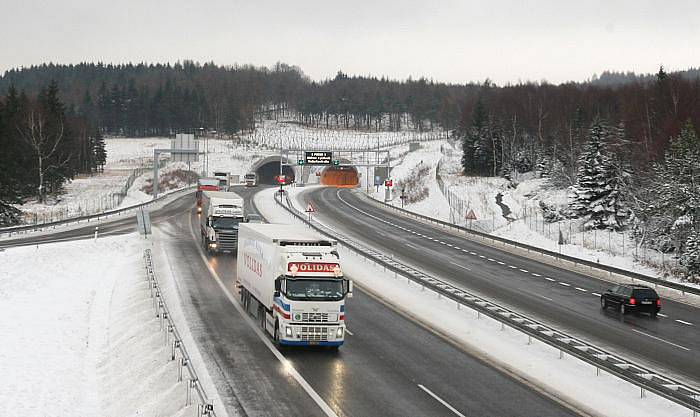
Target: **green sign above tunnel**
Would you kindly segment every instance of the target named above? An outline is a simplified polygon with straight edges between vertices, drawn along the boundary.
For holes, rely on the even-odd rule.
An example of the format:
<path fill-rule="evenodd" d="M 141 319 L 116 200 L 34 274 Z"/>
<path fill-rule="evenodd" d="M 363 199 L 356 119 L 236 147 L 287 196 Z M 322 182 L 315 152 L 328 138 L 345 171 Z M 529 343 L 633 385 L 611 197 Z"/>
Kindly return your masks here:
<path fill-rule="evenodd" d="M 304 161 L 306 165 L 329 165 L 333 162 L 332 155 L 332 151 L 305 151 L 305 157 Z"/>

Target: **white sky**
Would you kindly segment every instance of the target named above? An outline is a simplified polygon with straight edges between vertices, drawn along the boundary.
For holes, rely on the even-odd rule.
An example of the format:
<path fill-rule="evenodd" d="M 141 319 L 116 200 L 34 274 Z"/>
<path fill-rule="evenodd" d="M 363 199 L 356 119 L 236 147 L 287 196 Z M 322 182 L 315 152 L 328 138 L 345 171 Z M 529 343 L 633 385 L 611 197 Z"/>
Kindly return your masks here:
<path fill-rule="evenodd" d="M 354 0 L 342 2 L 312 0 L 292 1 L 188 0 L 131 0 L 109 1 L 100 0 L 24 1 L 0 0 L 0 73 L 12 68 L 47 62 L 76 63 L 83 61 L 126 62 L 174 62 L 178 60 L 213 61 L 218 64 L 249 64 L 270 66 L 279 61 L 298 66 L 313 79 L 319 80 L 331 77 L 340 69 L 349 74 L 385 76 L 401 79 L 424 76 L 440 81 L 461 83 L 489 78 L 498 83 L 545 79 L 555 83 L 570 80 L 583 80 L 606 69 L 654 73 L 662 63 L 669 70 L 700 66 L 700 2 L 692 0 L 620 0 L 598 1 L 541 0 L 535 1 L 495 0 L 422 0 Z"/>

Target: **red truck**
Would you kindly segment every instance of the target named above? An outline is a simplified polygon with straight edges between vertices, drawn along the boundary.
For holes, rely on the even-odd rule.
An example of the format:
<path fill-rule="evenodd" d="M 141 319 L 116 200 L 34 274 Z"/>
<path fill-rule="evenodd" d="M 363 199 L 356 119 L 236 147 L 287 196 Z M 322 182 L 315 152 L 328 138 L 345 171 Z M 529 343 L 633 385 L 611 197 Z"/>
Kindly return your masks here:
<path fill-rule="evenodd" d="M 218 178 L 199 178 L 198 182 L 196 194 L 196 199 L 197 213 L 202 213 L 202 199 L 203 191 L 220 191 L 219 180 Z"/>

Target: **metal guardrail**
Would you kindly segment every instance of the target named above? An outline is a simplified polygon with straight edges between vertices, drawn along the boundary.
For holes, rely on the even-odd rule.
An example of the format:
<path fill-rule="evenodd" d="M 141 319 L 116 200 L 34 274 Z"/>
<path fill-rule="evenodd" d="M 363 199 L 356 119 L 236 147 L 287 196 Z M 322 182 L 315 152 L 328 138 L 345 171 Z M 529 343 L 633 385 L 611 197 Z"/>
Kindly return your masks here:
<path fill-rule="evenodd" d="M 577 338 L 502 306 L 417 270 L 324 226 L 313 220 L 309 221 L 305 214 L 295 208 L 287 195 L 285 205 L 279 193 L 275 193 L 275 201 L 295 217 L 321 233 L 330 236 L 344 246 L 390 271 L 433 291 L 439 296 L 447 298 L 476 311 L 478 317 L 483 314 L 499 322 L 503 331 L 506 325 L 527 335 L 529 344 L 533 338 L 559 350 L 561 359 L 566 353 L 596 367 L 598 376 L 601 369 L 640 388 L 640 397 L 644 398 L 647 392 L 651 392 L 687 408 L 693 412 L 693 417 L 697 417 L 700 412 L 700 390 L 660 374 Z"/>
<path fill-rule="evenodd" d="M 434 218 L 409 211 L 363 195 L 362 196 L 371 202 L 398 212 L 404 215 L 453 229 L 482 238 L 521 248 L 522 249 L 535 252 L 555 258 L 601 270 L 613 274 L 625 276 L 656 285 L 671 288 L 680 291 L 685 295 L 685 293 L 700 295 L 700 288 L 693 287 L 674 282 L 668 281 L 627 270 L 603 264 L 582 259 L 522 243 L 486 233 L 473 230 Z"/>
<path fill-rule="evenodd" d="M 112 216 L 121 214 L 130 210 L 139 209 L 153 204 L 160 201 L 165 198 L 174 194 L 190 190 L 194 187 L 194 185 L 183 188 L 172 193 L 166 194 L 161 196 L 156 199 L 126 207 L 95 214 L 69 218 L 63 220 L 52 222 L 37 224 L 0 228 L 0 236 L 7 234 L 9 238 L 14 234 L 31 231 L 42 230 L 66 224 L 75 223 L 79 223 L 83 221 L 89 222 L 94 219 L 98 221 L 102 218 L 106 218 Z"/>
<path fill-rule="evenodd" d="M 199 401 L 196 408 L 196 417 L 216 417 L 212 403 L 208 398 L 194 368 L 177 329 L 168 309 L 160 288 L 154 269 L 151 250 L 147 248 L 144 253 L 145 268 L 154 308 L 160 323 L 160 329 L 164 331 L 165 337 L 165 345 L 171 344 L 170 360 L 178 360 L 178 371 L 177 382 L 183 382 L 183 368 L 187 369 L 189 376 L 187 379 L 187 394 L 185 406 L 189 406 L 194 404 L 193 391 L 197 394 Z M 169 337 L 172 333 L 172 345 Z M 179 351 L 179 358 L 176 356 Z"/>

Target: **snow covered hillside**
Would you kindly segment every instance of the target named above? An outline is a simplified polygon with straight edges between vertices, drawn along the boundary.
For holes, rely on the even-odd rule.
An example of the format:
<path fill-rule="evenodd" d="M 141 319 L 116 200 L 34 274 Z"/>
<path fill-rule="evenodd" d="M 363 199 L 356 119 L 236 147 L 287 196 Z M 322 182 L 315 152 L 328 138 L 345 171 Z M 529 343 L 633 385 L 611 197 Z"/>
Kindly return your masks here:
<path fill-rule="evenodd" d="M 428 177 L 421 178 L 420 187 L 429 190 L 418 200 L 406 199 L 405 208 L 421 214 L 513 240 L 584 259 L 662 278 L 675 280 L 668 272 L 678 265 L 679 260 L 640 245 L 630 231 L 583 230 L 581 220 L 556 217 L 556 212 L 569 206 L 569 190 L 552 188 L 546 179 L 538 178 L 532 173 L 524 174 L 509 181 L 503 178 L 491 177 L 463 177 L 460 161 L 462 153 L 456 143 L 449 141 L 437 141 L 424 145 L 420 150 L 408 153 L 396 165 L 391 174 L 395 181 L 391 199 L 392 204 L 401 206 L 400 194 L 401 188 L 414 183 L 414 178 L 421 172 Z M 378 191 L 374 190 L 373 197 L 384 200 L 384 190 L 382 186 Z M 469 222 L 465 217 L 469 210 L 473 211 L 477 219 Z M 404 190 L 409 196 L 414 190 Z M 424 165 L 429 169 L 420 171 Z"/>

